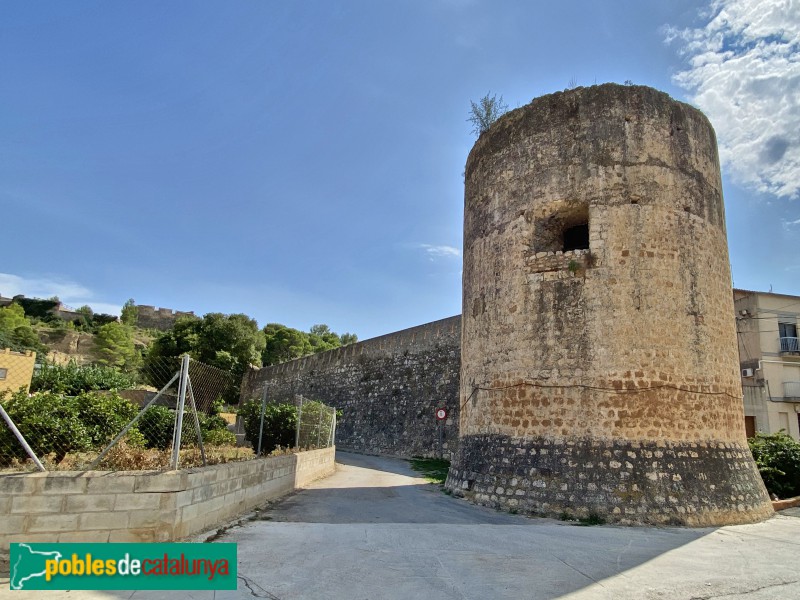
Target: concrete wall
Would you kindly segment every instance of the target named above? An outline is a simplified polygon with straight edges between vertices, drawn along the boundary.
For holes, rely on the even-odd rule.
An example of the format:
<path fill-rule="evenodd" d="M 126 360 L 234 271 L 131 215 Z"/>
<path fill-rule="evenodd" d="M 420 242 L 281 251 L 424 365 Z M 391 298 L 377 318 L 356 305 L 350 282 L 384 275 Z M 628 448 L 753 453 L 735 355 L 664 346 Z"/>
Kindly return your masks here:
<path fill-rule="evenodd" d="M 18 352 L 14 352 L 7 348 L 0 350 L 0 392 L 7 391 L 16 392 L 21 386 L 27 391 L 30 385 L 33 373 L 36 356 L 35 352 L 28 351 L 23 353 Z"/>
<path fill-rule="evenodd" d="M 458 385 L 460 362 L 460 315 L 274 366 L 251 370 L 245 376 L 242 386 L 242 401 L 260 397 L 265 384 L 269 383 L 269 400 L 275 402 L 291 402 L 296 394 L 340 408 L 344 413 L 337 423 L 336 443 L 340 447 L 361 452 L 409 457 L 414 455 L 433 456 L 438 454 L 439 425 L 434 416 L 435 408 L 446 407 L 449 415 L 443 429 L 443 454 L 449 458 L 457 447 L 458 399 Z"/>
<path fill-rule="evenodd" d="M 145 472 L 137 471 L 115 472 L 58 472 L 0 475 L 0 558 L 8 558 L 10 542 L 160 542 L 177 540 L 227 521 L 273 498 L 279 497 L 334 472 L 335 447 L 294 454 L 171 472 Z"/>

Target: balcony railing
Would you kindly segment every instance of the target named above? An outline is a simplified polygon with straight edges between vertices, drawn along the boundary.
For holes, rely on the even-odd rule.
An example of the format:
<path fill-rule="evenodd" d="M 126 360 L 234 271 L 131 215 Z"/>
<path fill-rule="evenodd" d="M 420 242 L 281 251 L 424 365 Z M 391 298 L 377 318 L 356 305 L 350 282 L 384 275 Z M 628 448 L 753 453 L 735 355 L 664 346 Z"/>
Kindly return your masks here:
<path fill-rule="evenodd" d="M 783 382 L 784 392 L 784 399 L 800 399 L 800 382 Z"/>
<path fill-rule="evenodd" d="M 800 352 L 800 346 L 798 342 L 798 337 L 780 337 L 780 352 Z"/>

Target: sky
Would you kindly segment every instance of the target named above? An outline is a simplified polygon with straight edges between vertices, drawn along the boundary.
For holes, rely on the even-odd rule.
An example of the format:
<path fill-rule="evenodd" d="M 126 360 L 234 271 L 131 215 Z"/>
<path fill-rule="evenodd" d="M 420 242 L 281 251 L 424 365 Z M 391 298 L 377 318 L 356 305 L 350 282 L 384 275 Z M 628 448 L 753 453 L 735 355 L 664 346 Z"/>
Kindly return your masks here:
<path fill-rule="evenodd" d="M 734 286 L 748 289 L 800 295 L 800 0 L 733 0 L 721 2 L 627 0 L 538 2 L 493 0 L 323 1 L 44 1 L 6 0 L 0 12 L 0 295 L 57 296 L 74 308 L 88 303 L 97 312 L 117 312 L 125 301 L 196 312 L 246 313 L 263 325 L 274 321 L 305 330 L 317 322 L 364 339 L 460 313 L 464 164 L 475 139 L 467 120 L 470 103 L 491 91 L 513 109 L 539 96 L 573 86 L 625 81 L 652 86 L 704 110 L 715 127 L 719 141 Z"/>

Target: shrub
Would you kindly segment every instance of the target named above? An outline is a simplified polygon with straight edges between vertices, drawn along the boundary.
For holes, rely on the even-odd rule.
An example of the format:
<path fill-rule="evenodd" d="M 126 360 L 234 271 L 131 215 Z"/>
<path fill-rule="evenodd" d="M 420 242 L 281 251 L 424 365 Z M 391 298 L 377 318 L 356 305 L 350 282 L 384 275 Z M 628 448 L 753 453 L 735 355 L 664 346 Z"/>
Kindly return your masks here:
<path fill-rule="evenodd" d="M 216 429 L 203 433 L 203 441 L 205 445 L 213 446 L 234 445 L 236 444 L 236 437 L 234 433 L 226 429 Z"/>
<path fill-rule="evenodd" d="M 99 449 L 117 435 L 138 412 L 138 407 L 115 392 L 106 393 L 94 392 L 85 392 L 75 399 L 79 416 L 85 427 L 95 448 Z"/>
<path fill-rule="evenodd" d="M 68 365 L 60 365 L 44 363 L 34 375 L 31 384 L 31 391 L 50 391 L 75 396 L 85 392 L 100 390 L 125 389 L 133 387 L 135 383 L 133 377 L 112 367 L 96 365 L 79 366 L 72 360 Z"/>
<path fill-rule="evenodd" d="M 268 454 L 278 446 L 293 447 L 295 443 L 297 416 L 297 410 L 294 405 L 286 404 L 268 404 L 265 409 L 261 454 Z M 245 403 L 238 413 L 243 417 L 246 437 L 256 449 L 258 444 L 261 413 L 261 401 L 254 399 Z"/>
<path fill-rule="evenodd" d="M 750 448 L 768 492 L 782 498 L 800 495 L 800 443 L 782 431 L 774 434 L 757 433 L 755 437 L 748 439 Z"/>
<path fill-rule="evenodd" d="M 171 446 L 174 428 L 175 412 L 163 406 L 153 405 L 145 412 L 137 423 L 137 427 L 145 439 L 145 447 L 150 448 L 165 449 Z"/>
<path fill-rule="evenodd" d="M 5 400 L 6 393 L 0 394 L 0 399 L 9 415 L 36 454 L 41 457 L 53 453 L 55 463 L 61 462 L 67 453 L 85 451 L 92 447 L 92 438 L 80 416 L 77 399 L 50 392 L 40 392 L 28 396 L 23 389 Z M 26 454 L 19 443 L 7 428 L 0 429 L 0 447 L 9 449 L 8 457 L 26 458 Z"/>

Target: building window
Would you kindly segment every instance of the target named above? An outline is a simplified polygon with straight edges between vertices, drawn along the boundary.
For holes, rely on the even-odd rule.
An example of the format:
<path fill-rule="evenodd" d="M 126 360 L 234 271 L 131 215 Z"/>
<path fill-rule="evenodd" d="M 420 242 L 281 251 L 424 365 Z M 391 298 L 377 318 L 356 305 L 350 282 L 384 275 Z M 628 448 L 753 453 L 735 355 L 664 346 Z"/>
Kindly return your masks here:
<path fill-rule="evenodd" d="M 588 223 L 582 223 L 565 229 L 563 236 L 563 251 L 569 251 L 589 248 L 589 228 Z"/>
<path fill-rule="evenodd" d="M 0 368 L 0 380 L 5 380 L 7 377 L 7 369 L 5 368 Z"/>
<path fill-rule="evenodd" d="M 535 252 L 554 252 L 561 251 L 565 252 L 576 250 L 589 249 L 589 215 L 588 206 L 583 204 L 571 204 L 549 215 L 536 218 L 531 246 Z"/>
<path fill-rule="evenodd" d="M 797 326 L 796 323 L 789 323 L 779 322 L 780 348 L 781 352 L 800 352 L 800 348 L 798 344 Z"/>

